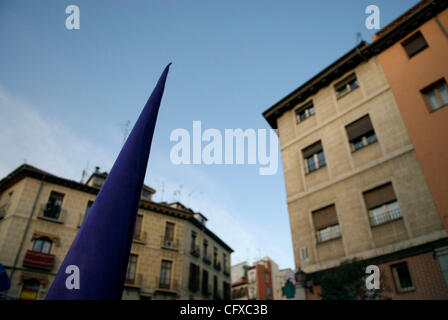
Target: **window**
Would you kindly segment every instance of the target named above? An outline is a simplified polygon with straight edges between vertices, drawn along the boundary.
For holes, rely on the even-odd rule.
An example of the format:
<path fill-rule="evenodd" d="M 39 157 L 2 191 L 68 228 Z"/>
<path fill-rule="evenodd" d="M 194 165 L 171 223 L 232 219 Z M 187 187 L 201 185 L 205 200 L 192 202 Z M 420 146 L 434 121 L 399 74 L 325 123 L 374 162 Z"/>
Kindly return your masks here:
<path fill-rule="evenodd" d="M 50 218 L 55 220 L 59 219 L 62 203 L 64 196 L 64 194 L 53 191 L 51 191 L 50 197 L 45 207 L 44 213 L 44 217 Z"/>
<path fill-rule="evenodd" d="M 193 256 L 198 257 L 199 257 L 199 246 L 196 245 L 196 243 L 197 233 L 194 231 L 192 231 L 191 236 L 191 243 L 190 252 Z"/>
<path fill-rule="evenodd" d="M 127 271 L 126 278 L 126 282 L 130 283 L 134 283 L 136 274 L 136 267 L 137 263 L 138 255 L 132 254 L 130 254 Z"/>
<path fill-rule="evenodd" d="M 89 200 L 87 204 L 84 216 L 84 220 L 85 218 L 93 205 L 94 201 Z"/>
<path fill-rule="evenodd" d="M 307 247 L 301 247 L 300 250 L 300 254 L 301 262 L 303 263 L 307 263 L 309 259 Z"/>
<path fill-rule="evenodd" d="M 375 226 L 391 221 L 396 220 L 402 217 L 401 211 L 395 195 L 394 190 L 391 183 L 386 184 L 381 186 L 363 193 L 364 198 L 369 214 L 369 218 L 371 226 Z"/>
<path fill-rule="evenodd" d="M 207 272 L 204 268 L 203 270 L 202 275 L 202 292 L 204 296 L 208 296 L 210 294 L 208 284 L 208 270 Z"/>
<path fill-rule="evenodd" d="M 375 132 L 372 125 L 369 115 L 366 115 L 361 118 L 349 124 L 345 127 L 346 129 L 350 144 L 351 144 L 352 151 L 356 151 L 377 141 Z"/>
<path fill-rule="evenodd" d="M 190 263 L 189 283 L 189 288 L 191 292 L 196 292 L 199 290 L 200 274 L 200 267 L 194 264 L 195 263 Z"/>
<path fill-rule="evenodd" d="M 355 89 L 359 87 L 355 72 L 339 82 L 334 86 L 336 93 L 337 98 L 340 98 L 344 96 Z"/>
<path fill-rule="evenodd" d="M 51 250 L 52 242 L 49 238 L 45 237 L 40 237 L 42 238 L 35 239 L 33 244 L 33 248 L 32 250 L 36 252 L 40 252 L 42 253 L 49 254 Z"/>
<path fill-rule="evenodd" d="M 326 165 L 326 163 L 321 141 L 319 141 L 302 150 L 302 152 L 305 162 L 305 171 L 306 173 L 310 173 Z"/>
<path fill-rule="evenodd" d="M 265 283 L 268 284 L 269 282 L 269 274 L 266 270 L 265 272 Z"/>
<path fill-rule="evenodd" d="M 134 239 L 140 239 L 141 231 L 143 216 L 143 215 L 138 214 L 137 216 L 135 225 L 134 230 L 134 236 L 133 234 Z"/>
<path fill-rule="evenodd" d="M 448 105 L 448 92 L 447 85 L 444 79 L 441 79 L 436 82 L 421 91 L 424 96 L 426 102 L 430 111 L 434 111 Z"/>
<path fill-rule="evenodd" d="M 316 113 L 315 112 L 314 106 L 312 101 L 299 108 L 296 111 L 296 115 L 297 123 L 301 122 L 305 120 Z"/>
<path fill-rule="evenodd" d="M 226 253 L 223 253 L 223 265 L 225 270 L 226 270 L 227 262 L 227 258 Z"/>
<path fill-rule="evenodd" d="M 329 206 L 325 207 L 312 212 L 314 225 L 316 231 L 317 241 L 322 242 L 341 237 L 341 234 L 335 207 L 333 204 Z"/>
<path fill-rule="evenodd" d="M 166 222 L 165 230 L 165 234 L 164 239 L 165 239 L 165 243 L 169 242 L 173 242 L 174 238 L 174 232 L 175 224 L 170 222 Z"/>
<path fill-rule="evenodd" d="M 272 299 L 272 292 L 271 287 L 267 287 L 266 289 L 267 299 Z"/>
<path fill-rule="evenodd" d="M 224 300 L 230 300 L 230 284 L 228 282 L 224 281 L 223 282 L 223 296 Z"/>
<path fill-rule="evenodd" d="M 413 57 L 414 56 L 428 47 L 428 45 L 422 34 L 418 32 L 413 35 L 404 41 L 402 43 L 402 47 L 403 46 L 409 58 Z"/>
<path fill-rule="evenodd" d="M 208 255 L 208 242 L 205 238 L 203 241 L 203 255 L 207 257 Z"/>
<path fill-rule="evenodd" d="M 213 260 L 214 265 L 216 265 L 218 261 L 217 262 L 218 251 L 216 247 L 214 247 Z"/>
<path fill-rule="evenodd" d="M 220 299 L 219 295 L 218 284 L 218 279 L 216 275 L 215 274 L 213 281 L 213 297 L 215 300 L 219 300 Z"/>
<path fill-rule="evenodd" d="M 142 193 L 142 197 L 146 199 L 151 199 L 151 193 L 147 190 L 143 188 Z"/>
<path fill-rule="evenodd" d="M 403 263 L 396 264 L 391 266 L 395 281 L 396 287 L 398 292 L 404 292 L 409 291 L 414 289 L 414 288 L 410 272 L 408 266 L 407 262 L 401 262 Z"/>
<path fill-rule="evenodd" d="M 165 289 L 169 289 L 170 287 L 171 270 L 172 266 L 172 262 L 167 260 L 162 260 L 160 275 L 159 287 Z"/>
<path fill-rule="evenodd" d="M 37 298 L 38 293 L 40 285 L 40 283 L 37 279 L 33 278 L 24 281 L 22 289 L 19 300 L 36 300 Z"/>

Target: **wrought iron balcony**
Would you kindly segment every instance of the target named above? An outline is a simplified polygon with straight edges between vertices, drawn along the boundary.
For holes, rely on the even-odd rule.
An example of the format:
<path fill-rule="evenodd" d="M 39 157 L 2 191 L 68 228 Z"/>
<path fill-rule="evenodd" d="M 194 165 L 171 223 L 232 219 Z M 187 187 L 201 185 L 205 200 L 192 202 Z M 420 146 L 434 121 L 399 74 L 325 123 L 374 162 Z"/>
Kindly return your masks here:
<path fill-rule="evenodd" d="M 221 263 L 220 262 L 216 262 L 215 260 L 214 265 L 215 270 L 220 271 L 221 271 Z"/>
<path fill-rule="evenodd" d="M 145 231 L 141 232 L 137 234 L 134 233 L 133 237 L 133 241 L 137 243 L 142 243 L 142 244 L 146 243 L 147 237 L 147 232 Z"/>
<path fill-rule="evenodd" d="M 211 265 L 211 258 L 208 256 L 204 255 L 203 258 L 203 262 L 207 264 L 207 265 Z"/>
<path fill-rule="evenodd" d="M 23 262 L 23 266 L 25 267 L 29 267 L 42 269 L 47 270 L 52 270 L 54 266 L 55 259 L 55 255 L 51 254 L 44 253 L 31 250 L 27 250 Z"/>
<path fill-rule="evenodd" d="M 200 255 L 200 250 L 198 245 L 196 245 L 190 248 L 190 254 L 196 257 L 199 257 Z"/>
<path fill-rule="evenodd" d="M 161 238 L 161 247 L 166 249 L 177 250 L 179 249 L 179 241 L 176 239 L 177 240 L 165 238 L 163 235 Z"/>
<path fill-rule="evenodd" d="M 176 292 L 180 289 L 179 288 L 177 280 L 171 279 L 170 278 L 169 282 L 165 281 L 161 281 L 160 277 L 156 277 L 156 288 L 158 291 L 171 292 L 175 293 Z"/>
<path fill-rule="evenodd" d="M 129 277 L 129 275 L 128 274 L 125 281 L 125 285 L 127 286 L 136 287 L 142 287 L 143 283 L 143 275 L 141 274 L 135 274 L 133 278 Z"/>
<path fill-rule="evenodd" d="M 1 206 L 0 207 L 0 219 L 3 219 L 5 217 L 8 210 L 10 204 L 8 203 L 5 204 Z"/>
<path fill-rule="evenodd" d="M 66 210 L 61 208 L 60 206 L 52 206 L 47 204 L 43 204 L 45 205 L 42 205 L 37 218 L 53 222 L 60 223 L 64 223 L 65 218 L 66 214 Z"/>

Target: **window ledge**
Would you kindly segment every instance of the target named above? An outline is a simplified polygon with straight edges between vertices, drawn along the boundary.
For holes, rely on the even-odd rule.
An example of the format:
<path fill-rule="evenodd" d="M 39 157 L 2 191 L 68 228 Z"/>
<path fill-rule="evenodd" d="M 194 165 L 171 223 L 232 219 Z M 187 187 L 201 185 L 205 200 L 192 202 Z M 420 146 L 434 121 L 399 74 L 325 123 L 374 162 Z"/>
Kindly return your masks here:
<path fill-rule="evenodd" d="M 60 220 L 56 219 L 43 216 L 38 216 L 37 218 L 51 222 L 57 223 L 59 224 L 63 224 L 64 222 Z"/>
<path fill-rule="evenodd" d="M 396 290 L 398 294 L 403 293 L 407 293 L 412 292 L 416 290 L 415 287 L 411 287 L 403 289 L 398 289 Z"/>
<path fill-rule="evenodd" d="M 440 107 L 436 109 L 433 109 L 431 107 L 429 113 L 431 114 L 440 110 L 443 109 L 448 106 L 448 104 L 445 104 Z"/>
<path fill-rule="evenodd" d="M 304 122 L 310 118 L 316 115 L 314 114 L 311 115 L 307 117 L 303 120 L 296 120 L 296 125 L 298 125 Z"/>
<path fill-rule="evenodd" d="M 327 243 L 331 241 L 337 240 L 342 238 L 342 235 L 339 235 L 339 236 L 329 239 L 322 241 L 318 241 L 317 239 L 317 245 Z"/>
<path fill-rule="evenodd" d="M 316 169 L 311 171 L 305 172 L 305 176 L 309 175 L 317 171 L 318 171 L 323 168 L 326 167 L 326 164 L 325 164 L 321 166 Z"/>
<path fill-rule="evenodd" d="M 354 91 L 359 88 L 359 84 L 358 87 L 355 88 L 350 90 L 350 91 L 344 93 L 338 96 L 336 93 L 336 96 L 337 100 L 341 99 Z"/>

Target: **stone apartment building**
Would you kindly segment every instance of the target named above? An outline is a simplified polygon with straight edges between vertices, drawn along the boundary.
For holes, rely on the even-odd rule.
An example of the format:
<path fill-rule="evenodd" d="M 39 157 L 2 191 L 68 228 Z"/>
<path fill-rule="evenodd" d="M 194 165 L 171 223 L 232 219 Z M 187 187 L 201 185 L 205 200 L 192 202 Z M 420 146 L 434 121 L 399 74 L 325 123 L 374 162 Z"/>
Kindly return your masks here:
<path fill-rule="evenodd" d="M 382 296 L 393 299 L 448 299 L 448 278 L 444 278 L 442 269 L 446 268 L 444 258 L 437 253 L 448 244 L 448 236 L 415 149 L 378 55 L 393 42 L 387 36 L 383 36 L 370 45 L 362 42 L 343 56 L 263 113 L 270 126 L 279 130 L 279 134 L 290 223 L 296 267 L 306 272 L 307 299 L 319 299 L 321 276 L 344 261 L 355 257 L 379 266 L 384 283 Z"/>
<path fill-rule="evenodd" d="M 268 257 L 264 257 L 250 266 L 245 262 L 232 266 L 232 299 L 239 300 L 280 300 L 282 296 L 281 286 L 282 288 L 281 275 L 278 266 L 273 260 Z"/>
<path fill-rule="evenodd" d="M 61 263 L 107 175 L 97 170 L 85 184 L 62 178 L 28 165 L 22 165 L 0 181 L 0 263 L 4 265 L 11 280 L 11 288 L 8 295 L 22 299 L 43 299 L 47 292 Z M 204 217 L 179 204 L 156 203 L 151 199 L 156 190 L 144 185 L 139 209 L 123 295 L 123 299 L 217 299 L 230 296 L 230 276 L 223 271 L 230 269 L 230 256 L 233 250 L 206 227 L 204 219 L 198 221 L 198 216 Z M 202 268 L 191 268 L 192 262 L 197 257 L 192 254 L 189 238 L 191 230 L 197 230 L 201 237 L 207 240 L 211 248 L 216 248 L 218 254 L 216 264 L 221 263 L 222 269 L 216 268 L 208 271 L 210 278 L 215 279 L 212 289 L 216 294 L 212 296 L 201 291 L 189 284 L 198 282 L 197 276 Z M 221 260 L 225 252 L 226 260 Z"/>

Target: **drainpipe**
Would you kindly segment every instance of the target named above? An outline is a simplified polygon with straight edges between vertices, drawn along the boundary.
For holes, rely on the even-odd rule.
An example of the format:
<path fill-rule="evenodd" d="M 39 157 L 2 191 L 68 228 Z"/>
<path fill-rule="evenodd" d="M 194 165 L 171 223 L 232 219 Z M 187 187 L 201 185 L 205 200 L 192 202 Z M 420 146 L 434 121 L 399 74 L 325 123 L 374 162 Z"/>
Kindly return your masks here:
<path fill-rule="evenodd" d="M 436 22 L 446 37 L 448 38 L 448 33 L 447 31 L 440 21 L 437 16 L 434 18 Z"/>
<path fill-rule="evenodd" d="M 22 251 L 25 240 L 32 220 L 33 215 L 39 199 L 41 191 L 43 187 L 44 181 L 45 178 L 42 178 L 39 188 L 38 192 L 34 201 L 33 206 L 28 219 L 19 247 L 18 251 L 16 255 L 12 269 L 10 276 L 11 283 L 12 283 L 13 277 L 13 276 L 15 272 L 19 257 Z"/>

